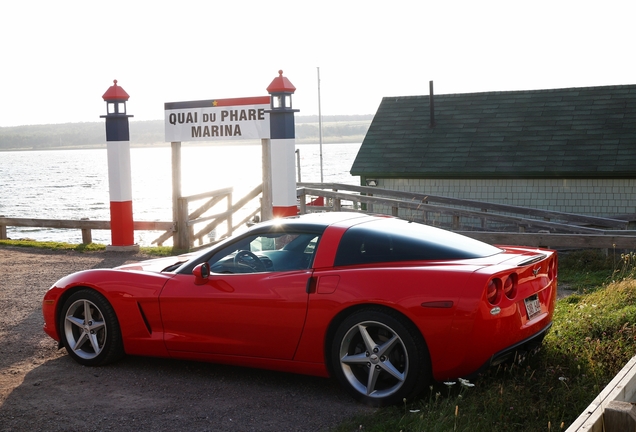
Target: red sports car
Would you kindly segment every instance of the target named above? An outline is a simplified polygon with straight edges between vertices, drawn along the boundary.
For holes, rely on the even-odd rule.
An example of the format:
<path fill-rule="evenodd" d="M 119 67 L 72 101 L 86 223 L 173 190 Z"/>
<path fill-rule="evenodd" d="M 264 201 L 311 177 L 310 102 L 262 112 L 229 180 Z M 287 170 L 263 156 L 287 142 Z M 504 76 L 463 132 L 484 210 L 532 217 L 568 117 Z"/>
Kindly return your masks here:
<path fill-rule="evenodd" d="M 199 360 L 323 376 L 335 376 L 355 398 L 373 405 L 393 404 L 416 395 L 432 380 L 467 378 L 484 367 L 500 363 L 518 353 L 538 346 L 551 324 L 557 291 L 557 254 L 553 250 L 516 247 L 496 247 L 450 232 L 398 218 L 351 213 L 322 213 L 269 221 L 196 254 L 152 260 L 116 268 L 81 271 L 59 280 L 46 294 L 43 301 L 44 330 L 83 365 L 104 365 L 127 354 Z"/>

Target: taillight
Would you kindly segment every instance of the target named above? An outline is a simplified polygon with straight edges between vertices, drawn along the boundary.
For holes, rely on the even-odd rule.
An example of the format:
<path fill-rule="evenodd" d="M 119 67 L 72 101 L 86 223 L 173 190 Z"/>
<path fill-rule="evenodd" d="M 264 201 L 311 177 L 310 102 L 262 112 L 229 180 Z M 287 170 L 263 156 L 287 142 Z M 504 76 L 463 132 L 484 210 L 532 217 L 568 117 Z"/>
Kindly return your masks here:
<path fill-rule="evenodd" d="M 504 281 L 503 291 L 507 298 L 512 300 L 516 296 L 517 290 L 517 277 L 516 273 L 512 274 L 506 278 L 505 283 Z"/>
<path fill-rule="evenodd" d="M 497 304 L 501 296 L 501 280 L 496 278 L 489 281 L 487 288 L 487 299 L 490 304 Z"/>

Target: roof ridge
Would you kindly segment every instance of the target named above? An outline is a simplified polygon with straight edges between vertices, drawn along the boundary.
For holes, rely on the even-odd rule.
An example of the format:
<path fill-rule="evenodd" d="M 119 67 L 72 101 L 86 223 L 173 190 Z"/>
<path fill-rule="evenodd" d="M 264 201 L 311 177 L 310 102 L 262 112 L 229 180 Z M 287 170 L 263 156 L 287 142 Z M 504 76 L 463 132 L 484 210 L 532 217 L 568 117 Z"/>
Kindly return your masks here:
<path fill-rule="evenodd" d="M 487 91 L 463 93 L 434 93 L 435 97 L 441 96 L 448 97 L 463 97 L 473 95 L 497 95 L 520 94 L 553 93 L 563 91 L 593 91 L 601 89 L 610 89 L 633 88 L 636 90 L 636 84 L 623 84 L 619 85 L 611 85 L 587 87 L 568 87 L 548 89 L 520 90 Z M 424 95 L 418 95 L 386 96 L 382 99 L 405 98 L 430 98 L 429 94 Z"/>

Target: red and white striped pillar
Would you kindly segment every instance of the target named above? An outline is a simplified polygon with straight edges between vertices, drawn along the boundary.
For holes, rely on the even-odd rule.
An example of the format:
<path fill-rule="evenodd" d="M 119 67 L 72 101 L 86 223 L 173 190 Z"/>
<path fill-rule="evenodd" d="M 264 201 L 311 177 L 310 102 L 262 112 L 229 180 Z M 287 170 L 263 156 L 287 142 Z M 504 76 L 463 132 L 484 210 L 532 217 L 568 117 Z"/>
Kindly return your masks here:
<path fill-rule="evenodd" d="M 115 250 L 119 251 L 138 250 L 139 246 L 134 243 L 134 231 L 132 205 L 132 190 L 131 175 L 129 129 L 128 118 L 133 116 L 126 114 L 126 102 L 130 96 L 118 85 L 116 79 L 113 84 L 102 97 L 107 104 L 107 114 L 100 117 L 106 119 L 107 156 L 108 160 L 111 228 L 111 245 L 107 246 L 107 250 Z"/>
<path fill-rule="evenodd" d="M 271 96 L 270 109 L 270 128 L 271 150 L 270 167 L 272 186 L 272 195 L 273 217 L 280 217 L 298 215 L 296 191 L 295 150 L 295 134 L 294 113 L 299 111 L 292 108 L 292 95 L 296 89 L 288 79 L 282 75 L 284 71 L 280 70 L 278 75 L 266 89 Z"/>

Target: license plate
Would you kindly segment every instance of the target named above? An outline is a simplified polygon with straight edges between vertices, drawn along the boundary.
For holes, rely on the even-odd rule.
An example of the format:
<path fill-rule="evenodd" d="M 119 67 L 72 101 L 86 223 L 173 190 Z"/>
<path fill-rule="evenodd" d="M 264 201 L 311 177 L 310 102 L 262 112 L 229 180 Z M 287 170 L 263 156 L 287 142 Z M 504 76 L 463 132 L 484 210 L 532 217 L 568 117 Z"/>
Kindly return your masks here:
<path fill-rule="evenodd" d="M 539 300 L 536 294 L 532 296 L 525 299 L 525 305 L 528 317 L 528 320 L 530 320 L 537 315 L 541 313 L 541 308 Z"/>

